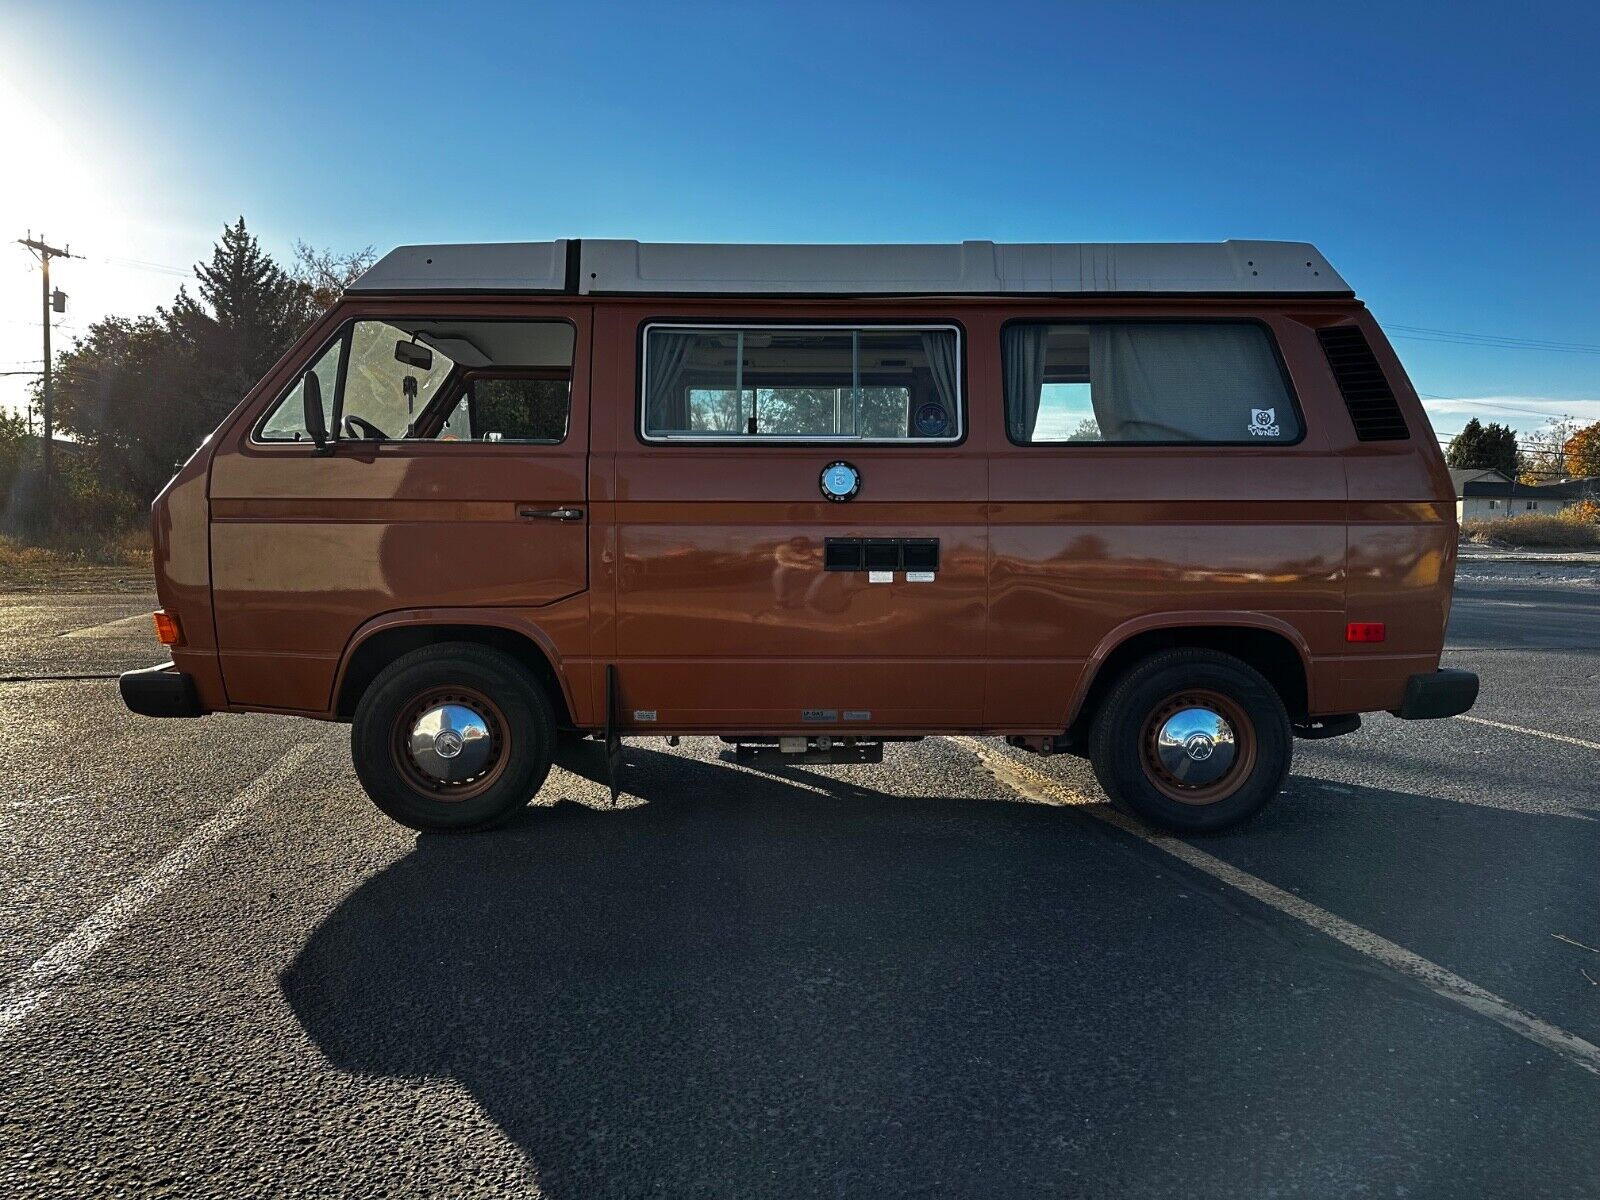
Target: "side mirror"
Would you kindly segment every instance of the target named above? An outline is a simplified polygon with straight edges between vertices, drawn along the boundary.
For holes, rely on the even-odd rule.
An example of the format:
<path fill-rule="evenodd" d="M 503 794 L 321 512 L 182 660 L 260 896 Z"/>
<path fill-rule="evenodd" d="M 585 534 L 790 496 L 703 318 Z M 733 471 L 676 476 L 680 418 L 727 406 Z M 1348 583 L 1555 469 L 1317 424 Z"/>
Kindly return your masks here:
<path fill-rule="evenodd" d="M 330 453 L 329 438 L 323 408 L 320 381 L 314 371 L 307 371 L 302 379 L 303 411 L 303 423 L 313 442 L 318 453 Z"/>
<path fill-rule="evenodd" d="M 432 351 L 427 347 L 412 341 L 397 341 L 395 348 L 395 357 L 397 361 L 407 366 L 426 371 L 431 369 L 433 361 Z"/>

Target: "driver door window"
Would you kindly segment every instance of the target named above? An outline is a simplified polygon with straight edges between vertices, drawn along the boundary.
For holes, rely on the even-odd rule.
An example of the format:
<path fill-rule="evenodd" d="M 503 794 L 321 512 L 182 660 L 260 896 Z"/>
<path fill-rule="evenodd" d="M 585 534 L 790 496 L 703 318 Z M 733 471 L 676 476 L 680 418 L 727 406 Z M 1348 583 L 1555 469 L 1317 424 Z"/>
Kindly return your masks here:
<path fill-rule="evenodd" d="M 391 319 L 353 321 L 313 367 L 321 383 L 328 428 L 336 441 L 532 442 L 557 443 L 565 438 L 569 416 L 574 331 L 565 321 L 464 321 Z M 256 433 L 259 441 L 306 441 L 301 384 L 297 383 L 271 412 Z"/>

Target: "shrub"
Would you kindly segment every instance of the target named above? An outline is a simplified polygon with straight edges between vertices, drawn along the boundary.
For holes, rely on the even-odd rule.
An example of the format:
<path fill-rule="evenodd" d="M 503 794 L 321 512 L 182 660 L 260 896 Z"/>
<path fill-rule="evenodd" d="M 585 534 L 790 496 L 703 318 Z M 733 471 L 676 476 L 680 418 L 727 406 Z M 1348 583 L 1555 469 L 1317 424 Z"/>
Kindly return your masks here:
<path fill-rule="evenodd" d="M 1585 499 L 1561 511 L 1559 515 L 1561 519 L 1581 524 L 1593 525 L 1600 524 L 1600 503 L 1593 499 Z"/>
<path fill-rule="evenodd" d="M 1515 547 L 1587 548 L 1600 546 L 1600 527 L 1559 516 L 1525 515 L 1494 520 L 1478 520 L 1465 522 L 1462 527 L 1462 536 L 1472 543 Z"/>

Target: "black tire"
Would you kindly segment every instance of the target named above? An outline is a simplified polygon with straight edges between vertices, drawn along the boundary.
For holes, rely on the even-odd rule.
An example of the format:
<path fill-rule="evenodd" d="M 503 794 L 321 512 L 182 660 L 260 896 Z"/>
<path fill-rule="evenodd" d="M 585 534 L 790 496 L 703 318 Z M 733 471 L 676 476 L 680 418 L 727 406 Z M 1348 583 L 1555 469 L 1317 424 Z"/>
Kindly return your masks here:
<path fill-rule="evenodd" d="M 1089 736 L 1089 756 L 1100 784 L 1115 807 L 1151 823 L 1180 832 L 1205 833 L 1230 828 L 1254 816 L 1283 788 L 1292 760 L 1292 732 L 1285 706 L 1274 688 L 1258 671 L 1235 657 L 1211 650 L 1189 649 L 1159 653 L 1133 667 L 1115 685 L 1094 719 Z M 1190 706 L 1216 711 L 1226 719 L 1233 734 L 1227 772 L 1202 786 L 1178 778 L 1164 767 L 1157 736 L 1167 717 Z M 1207 738 L 1195 748 L 1209 759 L 1216 749 Z"/>
<path fill-rule="evenodd" d="M 380 672 L 364 692 L 356 708 L 351 733 L 352 754 L 357 775 L 372 801 L 391 818 L 414 829 L 428 831 L 466 831 L 492 827 L 522 808 L 542 785 L 551 763 L 556 731 L 552 707 L 541 685 L 515 661 L 497 651 L 469 643 L 442 643 L 405 654 Z M 435 704 L 460 703 L 482 713 L 489 736 L 488 764 L 480 773 L 460 782 L 431 781 L 414 755 L 408 754 L 407 738 L 417 716 Z"/>

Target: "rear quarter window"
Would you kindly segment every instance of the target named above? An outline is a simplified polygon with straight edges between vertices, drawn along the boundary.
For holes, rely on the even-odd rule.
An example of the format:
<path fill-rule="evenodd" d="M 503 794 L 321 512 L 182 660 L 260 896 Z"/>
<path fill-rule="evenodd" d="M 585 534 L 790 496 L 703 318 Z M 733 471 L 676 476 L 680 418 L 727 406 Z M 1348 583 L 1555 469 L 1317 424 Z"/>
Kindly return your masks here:
<path fill-rule="evenodd" d="M 1009 323 L 1001 333 L 1008 436 L 1016 444 L 1289 444 L 1300 440 L 1304 430 L 1268 330 L 1253 322 L 1151 322 Z"/>

